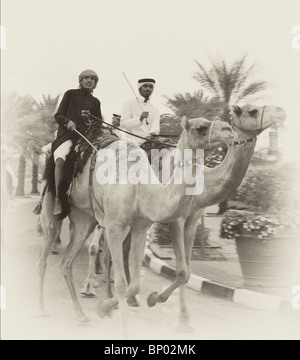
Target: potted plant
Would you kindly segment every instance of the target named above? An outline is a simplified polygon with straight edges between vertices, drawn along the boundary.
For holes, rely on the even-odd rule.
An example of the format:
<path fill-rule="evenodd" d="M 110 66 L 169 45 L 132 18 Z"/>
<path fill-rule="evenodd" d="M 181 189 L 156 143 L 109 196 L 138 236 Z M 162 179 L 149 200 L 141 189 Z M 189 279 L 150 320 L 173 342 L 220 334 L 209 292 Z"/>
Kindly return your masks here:
<path fill-rule="evenodd" d="M 249 286 L 260 286 L 267 287 L 288 285 L 292 277 L 296 262 L 300 260 L 300 220 L 299 192 L 296 185 L 297 170 L 293 164 L 286 163 L 273 165 L 262 169 L 249 170 L 243 182 L 237 192 L 237 199 L 247 205 L 247 210 L 228 210 L 223 217 L 221 224 L 221 237 L 235 240 L 245 284 Z"/>

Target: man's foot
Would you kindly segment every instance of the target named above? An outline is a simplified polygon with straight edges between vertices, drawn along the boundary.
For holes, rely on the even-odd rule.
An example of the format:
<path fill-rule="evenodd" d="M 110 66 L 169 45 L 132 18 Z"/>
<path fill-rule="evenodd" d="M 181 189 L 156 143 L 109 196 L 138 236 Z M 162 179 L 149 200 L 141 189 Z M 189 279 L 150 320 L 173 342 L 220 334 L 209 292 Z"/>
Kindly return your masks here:
<path fill-rule="evenodd" d="M 62 213 L 62 206 L 60 201 L 57 196 L 56 198 L 55 196 L 55 203 L 54 208 L 53 215 L 58 215 Z"/>

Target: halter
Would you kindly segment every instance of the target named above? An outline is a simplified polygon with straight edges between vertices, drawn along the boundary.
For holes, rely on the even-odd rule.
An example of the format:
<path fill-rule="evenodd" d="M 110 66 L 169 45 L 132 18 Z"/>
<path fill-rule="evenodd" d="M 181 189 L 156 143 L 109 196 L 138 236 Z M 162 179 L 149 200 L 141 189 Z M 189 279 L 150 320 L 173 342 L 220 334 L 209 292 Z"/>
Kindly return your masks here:
<path fill-rule="evenodd" d="M 228 146 L 238 145 L 242 145 L 244 146 L 248 143 L 249 143 L 253 142 L 257 140 L 257 139 L 256 135 L 255 137 L 244 140 L 238 141 L 234 141 L 233 143 L 229 143 Z M 259 133 L 261 133 L 263 129 L 262 130 L 263 120 L 264 114 L 266 105 L 264 105 L 262 109 L 262 112 L 260 120 L 260 126 Z M 235 124 L 232 124 L 232 126 L 234 126 L 240 130 L 244 130 L 240 128 Z"/>
<path fill-rule="evenodd" d="M 212 128 L 213 128 L 214 121 L 212 121 L 209 131 L 208 141 L 209 149 L 212 150 L 211 141 Z"/>
<path fill-rule="evenodd" d="M 85 120 L 85 124 L 90 127 L 94 119 L 96 122 L 100 122 L 120 131 L 135 137 L 142 139 L 146 141 L 149 141 L 149 139 L 145 138 L 135 134 L 129 132 L 123 129 L 106 122 L 99 118 L 91 114 L 89 110 L 83 110 L 81 114 L 88 118 Z M 174 144 L 169 143 L 165 143 L 166 146 L 175 147 L 177 146 Z M 161 143 L 154 140 L 150 140 L 154 143 L 162 145 L 161 144 Z"/>

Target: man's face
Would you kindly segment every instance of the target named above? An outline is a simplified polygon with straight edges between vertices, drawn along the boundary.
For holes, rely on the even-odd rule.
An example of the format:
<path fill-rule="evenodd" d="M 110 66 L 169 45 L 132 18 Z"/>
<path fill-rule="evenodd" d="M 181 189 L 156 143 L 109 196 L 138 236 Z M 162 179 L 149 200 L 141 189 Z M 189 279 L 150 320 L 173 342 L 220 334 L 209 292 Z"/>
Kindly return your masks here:
<path fill-rule="evenodd" d="M 96 84 L 96 78 L 93 76 L 88 76 L 84 77 L 81 81 L 81 87 L 84 88 L 91 90 L 93 90 L 95 88 Z"/>
<path fill-rule="evenodd" d="M 140 95 L 144 97 L 145 98 L 149 98 L 153 92 L 154 88 L 154 85 L 152 84 L 146 84 L 142 85 L 139 89 L 139 91 Z"/>
<path fill-rule="evenodd" d="M 112 125 L 119 127 L 120 125 L 120 119 L 115 117 L 112 117 Z"/>

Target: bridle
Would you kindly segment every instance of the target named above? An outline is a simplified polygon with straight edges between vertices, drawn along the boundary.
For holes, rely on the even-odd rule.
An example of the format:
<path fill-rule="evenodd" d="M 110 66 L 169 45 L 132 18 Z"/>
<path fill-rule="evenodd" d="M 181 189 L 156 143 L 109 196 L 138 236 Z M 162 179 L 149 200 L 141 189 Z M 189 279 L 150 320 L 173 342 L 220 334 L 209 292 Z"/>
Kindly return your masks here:
<path fill-rule="evenodd" d="M 85 116 L 85 124 L 90 128 L 93 123 L 94 123 L 93 120 L 100 122 L 120 131 L 135 137 L 142 139 L 146 141 L 149 141 L 149 139 L 145 138 L 127 131 L 123 129 L 106 122 L 99 118 L 91 114 L 89 110 L 83 110 L 81 114 Z M 167 143 L 164 143 L 166 146 L 175 147 L 177 146 L 175 144 Z M 151 139 L 151 142 L 161 145 L 161 143 L 157 141 Z"/>
<path fill-rule="evenodd" d="M 209 149 L 212 150 L 211 139 L 212 132 L 213 126 L 215 120 L 213 121 L 212 122 L 209 130 L 208 141 Z"/>
<path fill-rule="evenodd" d="M 245 144 L 253 142 L 257 140 L 257 136 L 244 140 L 238 141 L 234 141 L 233 143 L 229 143 L 228 146 L 239 145 L 247 145 Z M 262 109 L 262 111 L 260 120 L 260 124 L 259 135 L 262 131 L 263 119 L 266 105 L 264 105 Z M 235 124 L 232 124 L 231 122 L 231 126 L 233 126 L 237 128 L 238 129 L 243 131 L 243 129 L 242 129 Z"/>

